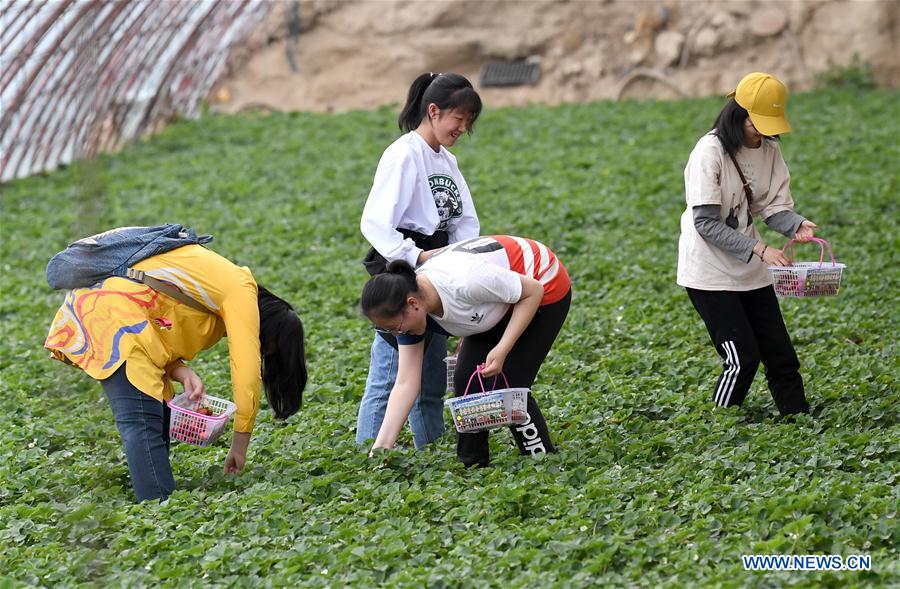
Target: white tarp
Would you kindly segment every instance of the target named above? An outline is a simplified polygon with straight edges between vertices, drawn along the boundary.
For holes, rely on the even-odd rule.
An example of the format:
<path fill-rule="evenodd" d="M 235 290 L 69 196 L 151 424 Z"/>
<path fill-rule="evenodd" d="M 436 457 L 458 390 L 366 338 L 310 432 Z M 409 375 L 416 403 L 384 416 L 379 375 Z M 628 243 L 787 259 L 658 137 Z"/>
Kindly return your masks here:
<path fill-rule="evenodd" d="M 115 148 L 176 114 L 187 118 L 198 116 L 200 103 L 224 71 L 231 51 L 266 15 L 273 3 L 265 0 L 205 0 L 201 1 L 113 0 L 0 0 L 0 182 L 52 169 L 76 159 Z"/>

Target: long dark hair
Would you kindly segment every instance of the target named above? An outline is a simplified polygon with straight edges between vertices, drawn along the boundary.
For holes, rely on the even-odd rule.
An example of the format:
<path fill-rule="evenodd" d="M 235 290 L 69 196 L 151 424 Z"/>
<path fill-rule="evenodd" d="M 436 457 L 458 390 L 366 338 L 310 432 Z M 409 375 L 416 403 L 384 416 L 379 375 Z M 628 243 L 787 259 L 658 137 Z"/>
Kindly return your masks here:
<path fill-rule="evenodd" d="M 468 132 L 472 133 L 472 128 L 482 109 L 482 103 L 480 97 L 471 84 L 464 76 L 453 73 L 440 74 L 428 73 L 423 73 L 415 79 L 410 88 L 406 102 L 399 116 L 398 123 L 400 129 L 408 132 L 417 129 L 425 116 L 429 104 L 434 103 L 441 109 L 457 109 L 469 113 L 471 118 L 468 124 Z"/>
<path fill-rule="evenodd" d="M 385 272 L 373 276 L 365 285 L 362 292 L 360 303 L 361 311 L 367 318 L 378 317 L 391 318 L 403 313 L 408 295 L 419 293 L 415 271 L 405 260 L 395 260 L 387 265 Z"/>
<path fill-rule="evenodd" d="M 749 115 L 748 111 L 738 104 L 732 96 L 719 113 L 711 130 L 718 137 L 728 155 L 734 156 L 742 147 L 746 146 L 744 127 L 745 122 Z M 779 136 L 765 136 L 766 139 L 777 141 Z"/>
<path fill-rule="evenodd" d="M 262 380 L 269 405 L 278 419 L 286 419 L 298 411 L 302 403 L 302 394 L 308 378 L 305 356 L 304 331 L 300 317 L 287 302 L 274 295 L 262 286 L 258 286 L 258 303 L 260 323 L 260 347 L 262 359 Z"/>
<path fill-rule="evenodd" d="M 749 115 L 748 111 L 739 105 L 732 96 L 727 102 L 718 115 L 713 125 L 712 130 L 719 139 L 728 155 L 734 155 L 745 145 L 745 139 L 744 124 Z"/>

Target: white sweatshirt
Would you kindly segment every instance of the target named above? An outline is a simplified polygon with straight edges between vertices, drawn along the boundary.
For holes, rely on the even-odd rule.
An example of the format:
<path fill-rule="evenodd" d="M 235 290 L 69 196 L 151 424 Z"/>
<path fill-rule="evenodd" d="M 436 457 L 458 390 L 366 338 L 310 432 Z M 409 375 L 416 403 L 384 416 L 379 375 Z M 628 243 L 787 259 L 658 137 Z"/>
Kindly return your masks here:
<path fill-rule="evenodd" d="M 403 258 L 414 268 L 421 250 L 411 239 L 405 238 L 397 229 L 408 229 L 427 235 L 439 230 L 447 230 L 450 243 L 478 236 L 480 226 L 469 189 L 457 166 L 456 158 L 442 146 L 436 153 L 419 134 L 413 131 L 400 137 L 384 151 L 376 171 L 374 181 L 362 214 L 360 229 L 365 238 L 388 262 Z"/>

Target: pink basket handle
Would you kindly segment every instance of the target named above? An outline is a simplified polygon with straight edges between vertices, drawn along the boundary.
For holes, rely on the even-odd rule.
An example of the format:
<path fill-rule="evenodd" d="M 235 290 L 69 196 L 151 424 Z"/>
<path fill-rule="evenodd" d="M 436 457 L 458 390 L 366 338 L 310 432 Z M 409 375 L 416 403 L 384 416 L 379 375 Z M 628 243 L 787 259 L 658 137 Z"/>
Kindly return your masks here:
<path fill-rule="evenodd" d="M 819 265 L 823 267 L 824 261 L 824 256 L 826 245 L 831 259 L 832 265 L 835 267 L 836 263 L 831 246 L 826 240 L 819 238 L 813 237 L 808 240 L 818 243 L 821 249 Z M 793 264 L 794 254 L 793 245 L 796 240 L 791 238 L 788 243 L 784 247 L 782 251 L 790 248 L 790 259 Z"/>
<path fill-rule="evenodd" d="M 465 397 L 468 393 L 473 380 L 477 375 L 482 392 L 486 392 L 483 381 L 481 377 L 481 373 L 483 369 L 483 364 L 477 366 L 475 371 L 470 377 L 465 390 L 462 396 Z M 507 377 L 501 370 L 500 376 L 502 376 L 507 388 L 510 388 Z M 498 377 L 495 375 L 493 384 L 490 386 L 496 387 Z M 495 391 L 495 388 L 490 389 Z"/>

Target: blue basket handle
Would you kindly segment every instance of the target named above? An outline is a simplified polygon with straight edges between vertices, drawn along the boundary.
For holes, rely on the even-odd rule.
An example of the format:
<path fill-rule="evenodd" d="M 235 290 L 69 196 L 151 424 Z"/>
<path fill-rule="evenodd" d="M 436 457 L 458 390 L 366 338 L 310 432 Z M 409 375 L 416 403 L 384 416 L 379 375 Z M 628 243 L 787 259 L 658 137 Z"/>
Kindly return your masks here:
<path fill-rule="evenodd" d="M 480 363 L 470 377 L 462 397 L 465 397 L 468 393 L 473 380 L 477 374 L 479 383 L 481 387 L 481 392 L 486 392 L 483 381 L 481 377 L 481 373 L 484 365 Z M 507 388 L 510 388 L 507 377 L 501 370 L 500 377 L 502 375 Z M 491 390 L 496 390 L 497 378 L 499 377 L 495 375 Z"/>

